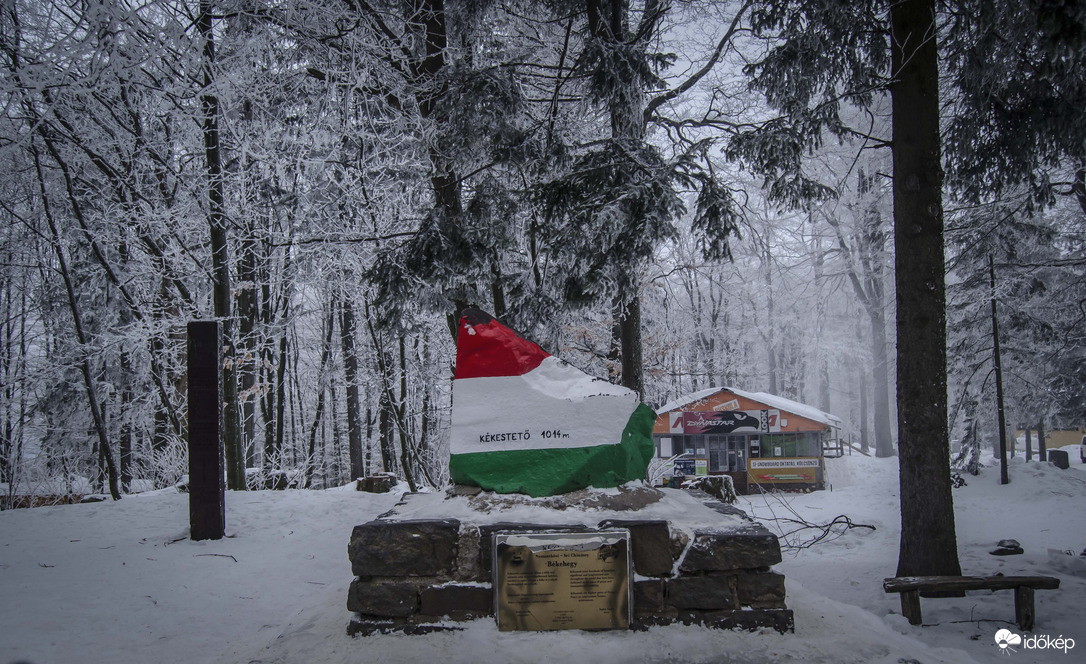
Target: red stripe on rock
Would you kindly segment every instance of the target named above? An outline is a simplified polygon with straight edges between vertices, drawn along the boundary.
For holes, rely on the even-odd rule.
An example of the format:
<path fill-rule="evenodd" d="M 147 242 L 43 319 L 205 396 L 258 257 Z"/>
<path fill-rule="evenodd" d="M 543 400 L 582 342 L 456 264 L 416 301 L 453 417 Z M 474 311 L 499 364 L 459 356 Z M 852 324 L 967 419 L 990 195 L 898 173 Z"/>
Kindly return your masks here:
<path fill-rule="evenodd" d="M 478 310 L 470 309 L 464 311 L 459 323 L 455 379 L 522 375 L 535 369 L 549 354 L 536 344 L 525 339 L 492 317 Z"/>

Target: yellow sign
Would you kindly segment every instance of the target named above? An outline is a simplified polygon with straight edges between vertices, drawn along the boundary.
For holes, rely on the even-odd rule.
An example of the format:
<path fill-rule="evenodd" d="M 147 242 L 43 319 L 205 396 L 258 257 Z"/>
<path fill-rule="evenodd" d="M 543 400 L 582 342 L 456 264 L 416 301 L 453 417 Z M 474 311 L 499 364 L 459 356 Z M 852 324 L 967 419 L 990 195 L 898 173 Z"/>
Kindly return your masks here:
<path fill-rule="evenodd" d="M 496 614 L 499 630 L 626 629 L 631 622 L 629 533 L 625 530 L 591 533 L 495 533 L 494 561 Z"/>

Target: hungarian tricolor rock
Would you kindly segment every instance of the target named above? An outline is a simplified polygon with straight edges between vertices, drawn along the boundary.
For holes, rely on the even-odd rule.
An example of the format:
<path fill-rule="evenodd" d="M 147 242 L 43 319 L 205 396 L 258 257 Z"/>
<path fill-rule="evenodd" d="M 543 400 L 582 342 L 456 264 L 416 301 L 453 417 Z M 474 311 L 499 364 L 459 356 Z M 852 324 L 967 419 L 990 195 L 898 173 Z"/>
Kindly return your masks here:
<path fill-rule="evenodd" d="M 453 388 L 450 472 L 452 481 L 504 493 L 523 493 L 533 496 L 555 495 L 587 487 L 607 488 L 643 478 L 655 450 L 651 437 L 655 413 L 640 401 L 636 392 L 590 376 L 552 356 L 482 311 L 467 309 L 459 322 L 456 366 Z"/>

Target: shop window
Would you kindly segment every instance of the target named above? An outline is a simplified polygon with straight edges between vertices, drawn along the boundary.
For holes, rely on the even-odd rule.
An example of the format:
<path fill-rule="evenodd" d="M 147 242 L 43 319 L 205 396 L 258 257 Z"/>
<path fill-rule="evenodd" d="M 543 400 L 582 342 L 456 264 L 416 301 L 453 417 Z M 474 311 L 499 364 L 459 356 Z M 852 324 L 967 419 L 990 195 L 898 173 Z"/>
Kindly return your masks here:
<path fill-rule="evenodd" d="M 812 457 L 821 455 L 821 432 L 807 432 L 805 433 L 763 434 L 761 444 L 761 457 Z"/>

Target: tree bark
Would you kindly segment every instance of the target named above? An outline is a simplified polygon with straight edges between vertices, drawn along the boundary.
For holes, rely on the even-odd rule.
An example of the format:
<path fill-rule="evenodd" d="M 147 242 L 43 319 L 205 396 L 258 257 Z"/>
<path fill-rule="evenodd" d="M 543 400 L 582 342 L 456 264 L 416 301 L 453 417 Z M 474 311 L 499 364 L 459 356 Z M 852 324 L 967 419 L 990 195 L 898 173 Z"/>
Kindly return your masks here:
<path fill-rule="evenodd" d="M 256 454 L 258 447 L 255 441 L 256 399 L 255 389 L 259 354 L 256 337 L 258 310 L 255 291 L 258 278 L 257 269 L 255 230 L 250 219 L 246 225 L 244 238 L 240 244 L 240 258 L 238 262 L 238 278 L 241 284 L 237 294 L 237 304 L 239 323 L 239 345 L 241 349 L 239 361 L 239 377 L 242 401 L 240 405 L 241 425 L 244 441 L 246 466 L 254 468 L 257 464 Z"/>
<path fill-rule="evenodd" d="M 825 350 L 828 346 L 824 339 L 824 332 L 826 321 L 826 301 L 821 295 L 821 290 L 824 280 L 824 263 L 825 255 L 821 246 L 821 237 L 814 232 L 814 222 L 808 206 L 808 221 L 812 228 L 811 254 L 814 276 L 815 292 L 819 294 L 816 300 L 816 343 L 818 348 L 823 349 L 817 358 L 818 386 L 818 402 L 820 411 L 830 413 L 832 407 L 830 390 L 829 365 L 829 359 Z"/>
<path fill-rule="evenodd" d="M 348 434 L 348 445 L 351 475 L 351 480 L 364 476 L 364 470 L 362 460 L 362 425 L 360 415 L 359 388 L 359 370 L 355 344 L 355 319 L 352 305 L 346 297 L 340 300 L 341 322 L 340 328 L 346 386 Z"/>
<path fill-rule="evenodd" d="M 775 329 L 775 306 L 773 294 L 772 271 L 772 259 L 767 245 L 762 256 L 765 267 L 764 277 L 767 290 L 767 319 L 766 323 L 767 337 L 767 353 L 769 394 L 779 394 L 780 388 Z"/>
<path fill-rule="evenodd" d="M 621 289 L 616 295 L 615 308 L 619 313 L 617 321 L 621 359 L 621 384 L 635 391 L 643 398 L 644 388 L 640 293 L 635 285 L 632 292 L 625 292 Z M 643 142 L 646 130 L 644 111 L 647 100 L 644 91 L 629 94 L 627 99 L 614 98 L 609 101 L 612 140 L 630 144 Z M 628 0 L 586 0 L 585 6 L 588 14 L 590 32 L 593 38 L 614 42 L 625 42 L 627 38 L 627 13 L 629 6 Z M 649 13 L 654 11 L 655 2 L 651 1 L 645 4 L 644 12 Z M 647 34 L 638 36 L 642 40 L 649 38 Z"/>
<path fill-rule="evenodd" d="M 894 453 L 891 425 L 889 393 L 889 358 L 884 310 L 880 307 L 870 311 L 872 334 L 873 367 L 872 371 L 876 457 L 892 457 Z"/>
<path fill-rule="evenodd" d="M 218 123 L 219 111 L 217 96 L 211 91 L 214 80 L 212 68 L 215 60 L 212 7 L 210 0 L 201 0 L 197 28 L 203 41 L 202 60 L 204 89 L 200 97 L 203 117 L 202 128 L 208 184 L 208 219 L 212 259 L 214 314 L 222 321 L 223 340 L 222 371 L 224 410 L 223 431 L 227 481 L 228 489 L 237 490 L 245 489 L 244 454 L 238 413 L 234 331 L 232 321 L 231 286 L 227 219 L 224 208 L 224 191 Z"/>
<path fill-rule="evenodd" d="M 121 427 L 119 444 L 120 480 L 121 490 L 126 493 L 131 493 L 132 477 L 132 471 L 133 427 L 127 416 Z M 127 414 L 132 406 L 132 391 L 128 386 L 122 391 L 121 402 L 121 412 Z"/>
<path fill-rule="evenodd" d="M 995 289 L 995 280 L 994 257 L 989 253 L 990 297 L 993 349 L 993 359 L 995 375 L 997 398 L 997 408 L 999 432 L 1000 484 L 1004 485 L 1010 482 L 1008 471 L 1007 454 L 1007 435 L 1004 402 L 1002 369 Z"/>
<path fill-rule="evenodd" d="M 894 454 L 891 426 L 889 400 L 889 365 L 886 332 L 885 299 L 883 279 L 884 236 L 881 226 L 881 218 L 876 208 L 872 207 L 865 214 L 862 228 L 855 238 L 855 250 L 851 249 L 835 218 L 828 214 L 825 219 L 836 231 L 840 248 L 857 260 L 849 260 L 848 276 L 857 297 L 867 313 L 871 329 L 871 373 L 874 408 L 874 428 L 876 455 L 880 457 L 888 457 Z M 860 173 L 859 188 L 861 193 L 868 191 L 868 180 Z"/>
<path fill-rule="evenodd" d="M 943 219 L 941 193 L 943 175 L 940 153 L 938 53 L 936 47 L 935 0 L 903 0 L 890 4 L 892 85 L 893 175 L 897 309 L 899 462 L 900 472 L 901 532 L 897 576 L 960 575 L 949 467 Z"/>
<path fill-rule="evenodd" d="M 644 385 L 642 351 L 641 316 L 641 309 L 640 298 L 635 296 L 627 303 L 620 319 L 621 341 L 621 357 L 622 385 L 636 392 L 641 399 L 644 395 Z"/>
<path fill-rule="evenodd" d="M 395 444 L 393 440 L 393 421 L 392 406 L 389 400 L 389 396 L 385 390 L 381 390 L 378 399 L 379 422 L 378 429 L 379 444 L 384 472 L 396 473 L 397 469 L 395 453 Z"/>
<path fill-rule="evenodd" d="M 409 433 L 405 416 L 407 397 L 407 376 L 405 350 L 405 342 L 402 334 L 398 341 L 399 357 L 399 395 L 393 407 L 396 418 L 400 448 L 400 462 L 402 471 L 411 491 L 415 493 L 417 489 L 414 477 L 414 465 L 411 450 L 411 444 L 409 438 Z M 392 397 L 391 387 L 386 382 L 386 388 Z"/>
<path fill-rule="evenodd" d="M 868 423 L 869 419 L 868 406 L 868 396 L 867 373 L 861 362 L 859 373 L 860 409 L 860 448 L 865 453 L 869 452 L 870 447 Z"/>
<path fill-rule="evenodd" d="M 326 388 L 325 384 L 328 379 L 326 373 L 331 355 L 331 351 L 335 321 L 335 303 L 334 298 L 330 298 L 329 309 L 321 351 L 320 371 L 318 381 L 318 394 L 313 423 L 310 430 L 306 468 L 306 486 L 311 486 L 313 474 L 316 468 L 316 443 L 318 431 L 321 425 L 325 401 Z"/>
<path fill-rule="evenodd" d="M 74 325 L 81 355 L 80 368 L 97 438 L 98 461 L 106 466 L 110 495 L 115 500 L 121 500 L 118 472 L 109 444 L 107 428 L 98 396 L 90 365 L 90 361 L 86 354 L 88 338 L 84 330 L 82 316 L 59 232 L 49 208 L 44 176 L 36 148 L 32 147 L 32 151 L 44 212 L 53 240 L 53 246 L 61 272 Z"/>
<path fill-rule="evenodd" d="M 286 369 L 288 362 L 288 343 L 286 322 L 284 321 L 282 332 L 279 341 L 279 355 L 276 376 L 276 415 L 275 434 L 273 448 L 266 452 L 265 463 L 272 462 L 281 468 L 284 463 L 282 456 L 285 443 L 286 376 Z M 267 458 L 269 452 L 271 459 Z"/>

